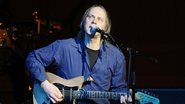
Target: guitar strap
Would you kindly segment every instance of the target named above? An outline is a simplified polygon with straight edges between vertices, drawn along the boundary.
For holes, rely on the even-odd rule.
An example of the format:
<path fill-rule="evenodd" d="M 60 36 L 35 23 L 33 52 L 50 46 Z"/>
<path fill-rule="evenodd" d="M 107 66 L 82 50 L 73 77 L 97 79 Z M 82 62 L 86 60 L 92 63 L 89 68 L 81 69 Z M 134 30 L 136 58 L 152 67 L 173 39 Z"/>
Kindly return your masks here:
<path fill-rule="evenodd" d="M 84 74 L 85 70 L 85 61 L 86 63 L 85 55 L 86 57 L 85 50 L 85 45 L 82 41 L 80 45 L 81 46 L 82 54 L 81 56 L 82 60 L 82 74 L 84 77 L 85 72 Z"/>

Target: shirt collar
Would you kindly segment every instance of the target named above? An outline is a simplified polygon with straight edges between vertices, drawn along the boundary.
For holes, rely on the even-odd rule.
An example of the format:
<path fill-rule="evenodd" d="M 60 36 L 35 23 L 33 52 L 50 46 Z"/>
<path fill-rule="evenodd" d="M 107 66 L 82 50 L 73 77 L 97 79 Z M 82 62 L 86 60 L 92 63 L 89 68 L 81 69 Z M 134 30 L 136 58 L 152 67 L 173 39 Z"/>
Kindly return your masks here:
<path fill-rule="evenodd" d="M 76 44 L 72 44 L 73 46 L 77 48 L 80 53 L 82 53 L 82 49 L 85 49 L 85 45 L 83 39 L 77 38 L 75 38 L 75 40 Z M 109 46 L 110 45 L 105 39 L 102 43 L 102 45 L 100 47 L 100 56 L 102 56 L 102 53 L 106 51 L 106 50 Z"/>
<path fill-rule="evenodd" d="M 75 39 L 75 44 L 72 44 L 72 47 L 73 45 L 76 49 L 77 47 L 78 52 L 82 53 L 82 49 L 85 49 L 85 45 L 82 39 L 81 39 L 77 37 Z"/>

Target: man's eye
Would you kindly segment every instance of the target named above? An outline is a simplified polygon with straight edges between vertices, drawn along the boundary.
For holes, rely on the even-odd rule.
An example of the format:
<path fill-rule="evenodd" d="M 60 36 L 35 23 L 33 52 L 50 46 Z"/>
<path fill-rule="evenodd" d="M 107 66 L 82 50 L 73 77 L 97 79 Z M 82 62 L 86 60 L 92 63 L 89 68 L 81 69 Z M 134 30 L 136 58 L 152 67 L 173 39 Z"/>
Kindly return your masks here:
<path fill-rule="evenodd" d="M 96 18 L 92 15 L 88 15 L 87 18 L 92 21 L 93 20 Z"/>
<path fill-rule="evenodd" d="M 95 18 L 91 15 L 88 15 L 88 18 Z"/>
<path fill-rule="evenodd" d="M 98 20 L 98 21 L 103 22 L 103 19 L 99 17 Z"/>

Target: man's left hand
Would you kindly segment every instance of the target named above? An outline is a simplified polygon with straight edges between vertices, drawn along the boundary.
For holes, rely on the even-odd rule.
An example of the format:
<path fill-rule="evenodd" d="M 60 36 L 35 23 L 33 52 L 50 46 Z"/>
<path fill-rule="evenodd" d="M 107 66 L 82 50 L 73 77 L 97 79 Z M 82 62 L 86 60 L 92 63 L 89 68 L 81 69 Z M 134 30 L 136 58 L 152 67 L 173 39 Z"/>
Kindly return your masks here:
<path fill-rule="evenodd" d="M 120 99 L 120 103 L 123 104 L 127 104 L 132 102 L 132 96 L 131 98 L 130 94 L 128 98 L 127 95 L 123 95 L 125 96 L 121 96 Z"/>

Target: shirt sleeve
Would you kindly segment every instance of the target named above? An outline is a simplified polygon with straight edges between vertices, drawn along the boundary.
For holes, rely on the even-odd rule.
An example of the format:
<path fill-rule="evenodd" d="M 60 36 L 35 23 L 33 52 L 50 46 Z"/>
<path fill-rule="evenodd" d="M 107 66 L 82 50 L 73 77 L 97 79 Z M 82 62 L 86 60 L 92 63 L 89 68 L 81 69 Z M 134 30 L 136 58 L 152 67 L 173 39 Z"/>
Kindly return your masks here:
<path fill-rule="evenodd" d="M 112 74 L 111 90 L 112 91 L 117 92 L 121 92 L 125 93 L 127 92 L 127 88 L 126 75 L 126 63 L 124 55 L 119 51 L 117 54 L 115 64 L 114 70 Z"/>
<path fill-rule="evenodd" d="M 37 80 L 40 82 L 44 82 L 42 81 L 46 80 L 45 70 L 45 66 L 46 67 L 51 64 L 54 60 L 55 59 L 54 57 L 57 51 L 58 47 L 59 46 L 57 41 L 54 42 L 47 46 L 36 50 L 34 50 L 28 54 L 27 58 L 26 59 L 26 66 L 28 70 L 31 74 L 32 77 L 34 81 Z"/>

